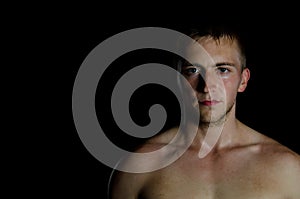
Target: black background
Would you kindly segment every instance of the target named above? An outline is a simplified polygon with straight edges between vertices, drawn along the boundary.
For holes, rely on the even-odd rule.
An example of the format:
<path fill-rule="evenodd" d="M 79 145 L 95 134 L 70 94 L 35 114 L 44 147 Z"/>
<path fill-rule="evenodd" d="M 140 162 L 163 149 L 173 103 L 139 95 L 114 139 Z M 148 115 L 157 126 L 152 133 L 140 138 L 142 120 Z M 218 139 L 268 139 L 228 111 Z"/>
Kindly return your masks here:
<path fill-rule="evenodd" d="M 251 72 L 251 78 L 247 89 L 245 93 L 241 93 L 238 97 L 237 112 L 237 117 L 243 122 L 262 133 L 278 141 L 299 153 L 300 151 L 297 137 L 298 131 L 297 126 L 299 118 L 298 87 L 298 83 L 299 65 L 297 61 L 299 41 L 296 40 L 298 34 L 294 28 L 284 23 L 276 22 L 261 24 L 250 23 L 248 24 L 239 24 L 243 29 L 247 31 L 247 35 L 252 36 L 248 40 L 250 49 L 248 59 Z M 103 165 L 92 157 L 80 142 L 80 141 L 73 126 L 73 130 L 70 135 L 74 141 L 73 150 L 69 152 L 70 160 L 67 164 L 78 169 L 75 175 L 67 176 L 67 181 L 77 182 L 75 186 L 79 191 L 82 186 L 85 193 L 92 194 L 105 194 L 111 169 Z M 177 29 L 179 29 L 190 24 L 147 24 L 143 24 L 123 25 L 116 27 L 109 26 L 97 29 L 95 33 L 93 29 L 80 34 L 73 42 L 74 48 L 72 52 L 78 54 L 77 61 L 70 69 L 72 76 L 71 80 L 75 78 L 76 72 L 79 67 L 81 62 L 92 49 L 103 40 L 119 32 L 133 28 L 148 26 L 156 26 Z M 138 92 L 133 97 L 133 101 L 132 116 L 135 121 L 142 125 L 148 124 L 147 111 L 151 103 L 162 102 L 173 118 L 169 123 L 176 121 L 176 115 L 170 107 L 177 103 L 173 100 L 172 95 L 168 95 L 165 90 L 158 87 L 153 87 L 149 86 Z M 132 148 L 132 143 L 137 143 L 138 141 L 125 135 L 115 126 L 107 108 L 109 105 L 109 88 L 106 93 L 102 91 L 101 97 L 97 98 L 96 105 L 99 111 L 104 111 L 108 113 L 107 117 L 101 122 L 110 138 L 115 141 L 118 145 L 128 149 Z M 142 61 L 163 62 L 165 60 L 162 52 L 155 51 L 136 52 L 130 55 L 126 58 L 118 62 L 121 66 L 142 64 L 141 56 L 146 59 Z M 118 80 L 112 71 L 102 85 L 112 85 Z M 121 70 L 115 70 L 116 74 Z"/>
<path fill-rule="evenodd" d="M 60 7 L 51 7 L 43 6 L 28 15 L 21 15 L 9 24 L 9 28 L 16 28 L 13 35 L 16 42 L 22 41 L 25 45 L 14 45 L 13 55 L 16 50 L 27 55 L 18 57 L 23 61 L 28 61 L 29 66 L 22 70 L 32 74 L 23 79 L 29 80 L 29 86 L 25 85 L 25 80 L 18 85 L 20 91 L 19 96 L 24 102 L 30 94 L 27 88 L 35 88 L 32 93 L 33 99 L 27 100 L 34 105 L 25 104 L 26 110 L 21 119 L 30 121 L 25 124 L 32 125 L 31 129 L 38 132 L 30 142 L 26 142 L 22 158 L 17 160 L 16 177 L 11 178 L 13 187 L 19 185 L 17 192 L 39 197 L 49 196 L 60 197 L 105 198 L 109 180 L 112 169 L 101 163 L 90 154 L 80 140 L 73 121 L 72 108 L 72 97 L 73 85 L 79 68 L 86 57 L 99 43 L 112 36 L 123 31 L 134 28 L 151 26 L 168 28 L 179 30 L 184 27 L 190 27 L 212 22 L 233 23 L 247 32 L 250 50 L 249 55 L 249 67 L 251 71 L 251 78 L 246 91 L 238 96 L 237 117 L 244 123 L 266 135 L 271 137 L 299 153 L 298 135 L 299 111 L 300 107 L 298 98 L 299 84 L 299 36 L 297 16 L 286 10 L 290 15 L 283 15 L 283 10 L 279 9 L 270 13 L 263 12 L 259 15 L 255 10 L 245 13 L 235 13 L 230 17 L 226 17 L 229 10 L 224 10 L 216 17 L 214 12 L 206 14 L 197 10 L 193 15 L 185 11 L 163 13 L 157 14 L 154 9 L 142 14 L 126 10 L 120 13 L 113 9 L 108 13 L 104 13 L 107 7 L 101 6 L 91 10 L 79 6 L 76 10 L 68 6 Z M 147 86 L 135 94 L 132 109 L 133 120 L 144 126 L 147 122 L 147 111 L 151 103 L 161 102 L 171 113 L 170 126 L 176 119 L 176 111 L 171 108 L 176 103 L 172 95 L 162 88 Z M 122 133 L 114 124 L 110 115 L 99 122 L 105 126 L 105 133 L 119 145 L 130 150 L 134 145 L 140 141 L 129 137 Z M 109 97 L 113 83 L 118 79 L 116 74 L 122 72 L 116 71 L 111 66 L 111 71 L 104 79 L 106 88 L 99 88 L 96 104 L 97 110 L 109 113 L 108 107 Z M 141 64 L 141 54 L 149 61 L 156 61 L 167 62 L 163 53 L 150 51 L 132 53 L 114 65 L 125 61 L 128 67 L 137 64 Z M 27 113 L 33 113 L 33 106 L 38 110 L 30 120 Z M 29 54 L 27 49 L 33 49 Z M 25 152 L 25 147 L 31 150 Z"/>

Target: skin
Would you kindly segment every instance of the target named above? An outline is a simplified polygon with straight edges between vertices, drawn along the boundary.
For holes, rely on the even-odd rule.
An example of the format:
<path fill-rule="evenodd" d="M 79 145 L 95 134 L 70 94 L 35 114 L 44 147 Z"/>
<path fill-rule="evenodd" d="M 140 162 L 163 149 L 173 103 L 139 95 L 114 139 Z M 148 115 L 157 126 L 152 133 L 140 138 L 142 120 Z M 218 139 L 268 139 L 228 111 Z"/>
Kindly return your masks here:
<path fill-rule="evenodd" d="M 248 68 L 242 69 L 241 65 L 239 48 L 235 41 L 231 41 L 225 37 L 221 38 L 218 42 L 208 36 L 196 39 L 211 57 L 213 61 L 204 62 L 192 47 L 187 54 L 194 61 L 193 65 L 184 65 L 181 71 L 192 87 L 196 94 L 201 115 L 197 135 L 188 149 L 180 158 L 168 166 L 155 171 L 144 173 L 131 173 L 116 171 L 113 176 L 111 190 L 111 198 L 116 199 L 219 199 L 231 199 L 235 198 L 252 199 L 300 199 L 300 193 L 299 185 L 300 179 L 300 159 L 299 155 L 272 139 L 250 128 L 238 120 L 235 115 L 237 93 L 245 91 L 251 73 Z M 142 153 L 154 151 L 168 144 L 176 134 L 178 129 L 174 128 L 152 138 L 136 151 Z M 198 154 L 200 149 L 205 143 L 205 136 L 209 124 L 212 128 L 212 132 L 222 124 L 222 132 L 216 143 L 210 148 L 210 152 L 204 158 L 199 158 Z M 201 74 L 204 81 L 200 79 Z"/>

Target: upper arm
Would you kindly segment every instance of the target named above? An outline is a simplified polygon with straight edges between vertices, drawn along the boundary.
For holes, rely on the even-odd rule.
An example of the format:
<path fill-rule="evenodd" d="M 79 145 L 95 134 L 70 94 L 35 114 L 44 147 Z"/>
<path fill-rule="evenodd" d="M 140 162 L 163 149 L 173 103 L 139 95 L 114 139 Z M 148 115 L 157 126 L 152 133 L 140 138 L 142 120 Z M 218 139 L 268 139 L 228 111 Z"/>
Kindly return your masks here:
<path fill-rule="evenodd" d="M 300 198 L 300 165 L 300 156 L 297 156 L 293 162 L 290 169 L 289 174 L 289 176 L 290 180 L 287 179 L 287 186 L 291 188 L 291 193 L 293 193 L 294 198 Z"/>
<path fill-rule="evenodd" d="M 290 153 L 284 157 L 279 164 L 281 168 L 278 169 L 278 172 L 280 184 L 283 191 L 288 197 L 293 199 L 293 198 L 297 199 L 300 198 L 300 191 L 299 187 L 300 181 L 300 155 Z"/>

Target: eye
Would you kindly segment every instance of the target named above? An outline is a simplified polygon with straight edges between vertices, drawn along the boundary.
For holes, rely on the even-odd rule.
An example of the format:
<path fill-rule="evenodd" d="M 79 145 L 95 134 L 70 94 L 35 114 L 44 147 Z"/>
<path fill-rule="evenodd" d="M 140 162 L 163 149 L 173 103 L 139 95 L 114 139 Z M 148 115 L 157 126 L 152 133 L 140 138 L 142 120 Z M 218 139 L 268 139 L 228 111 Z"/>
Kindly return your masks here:
<path fill-rule="evenodd" d="M 226 74 L 230 72 L 231 71 L 227 68 L 223 67 L 218 67 L 217 69 L 220 74 Z"/>
<path fill-rule="evenodd" d="M 191 67 L 183 69 L 182 73 L 187 76 L 192 76 L 200 72 L 200 70 L 196 67 Z"/>

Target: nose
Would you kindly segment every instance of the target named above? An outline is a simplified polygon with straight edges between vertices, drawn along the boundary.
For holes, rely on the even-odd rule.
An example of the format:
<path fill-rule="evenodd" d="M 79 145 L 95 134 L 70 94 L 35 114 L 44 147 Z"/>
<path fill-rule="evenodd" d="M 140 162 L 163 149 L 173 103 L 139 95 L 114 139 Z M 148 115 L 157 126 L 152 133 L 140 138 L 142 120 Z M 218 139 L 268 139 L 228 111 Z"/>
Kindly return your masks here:
<path fill-rule="evenodd" d="M 198 80 L 197 89 L 198 92 L 207 93 L 210 91 L 212 91 L 216 88 L 217 80 L 213 73 L 211 73 L 208 71 L 204 72 L 206 73 L 199 74 Z"/>

